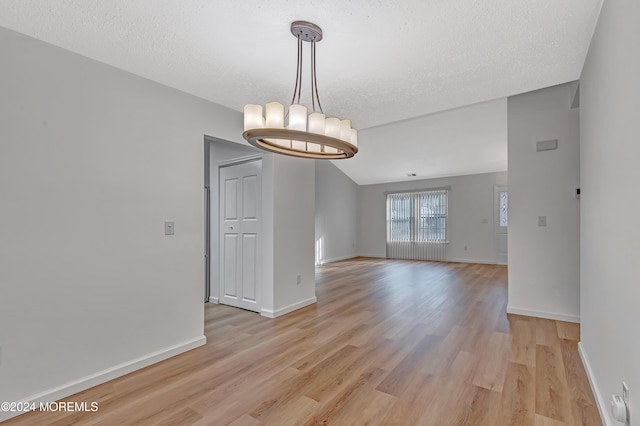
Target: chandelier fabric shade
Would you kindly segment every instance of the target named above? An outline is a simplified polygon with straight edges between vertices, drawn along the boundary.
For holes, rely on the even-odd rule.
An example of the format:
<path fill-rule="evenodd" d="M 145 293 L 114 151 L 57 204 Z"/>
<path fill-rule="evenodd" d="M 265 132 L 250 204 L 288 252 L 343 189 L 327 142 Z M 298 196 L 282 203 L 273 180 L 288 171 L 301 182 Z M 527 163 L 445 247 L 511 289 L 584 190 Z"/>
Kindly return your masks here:
<path fill-rule="evenodd" d="M 315 65 L 315 44 L 322 39 L 322 30 L 314 24 L 302 20 L 291 23 L 291 32 L 298 40 L 298 54 L 296 82 L 292 101 L 286 112 L 284 105 L 278 102 L 267 103 L 264 108 L 260 105 L 248 104 L 244 107 L 244 130 L 243 137 L 252 145 L 271 152 L 298 157 L 321 159 L 339 159 L 353 157 L 358 151 L 357 130 L 352 128 L 350 120 L 333 117 L 326 117 L 320 103 L 317 89 Z M 302 82 L 302 42 L 311 42 L 311 111 L 299 102 Z"/>

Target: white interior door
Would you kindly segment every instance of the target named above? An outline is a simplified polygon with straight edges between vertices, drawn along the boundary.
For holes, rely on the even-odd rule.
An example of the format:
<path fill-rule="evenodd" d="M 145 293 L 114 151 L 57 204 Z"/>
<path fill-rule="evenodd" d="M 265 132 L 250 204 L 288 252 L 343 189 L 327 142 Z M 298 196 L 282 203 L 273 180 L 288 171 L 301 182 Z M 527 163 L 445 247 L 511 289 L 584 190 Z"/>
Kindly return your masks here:
<path fill-rule="evenodd" d="M 494 213 L 495 220 L 496 252 L 496 263 L 505 265 L 508 264 L 508 188 L 505 186 L 500 186 L 496 185 L 494 194 L 495 215 Z"/>
<path fill-rule="evenodd" d="M 227 166 L 219 168 L 220 198 L 220 292 L 219 302 L 233 306 L 258 312 L 260 311 L 260 252 L 261 204 L 261 159 L 248 162 Z"/>

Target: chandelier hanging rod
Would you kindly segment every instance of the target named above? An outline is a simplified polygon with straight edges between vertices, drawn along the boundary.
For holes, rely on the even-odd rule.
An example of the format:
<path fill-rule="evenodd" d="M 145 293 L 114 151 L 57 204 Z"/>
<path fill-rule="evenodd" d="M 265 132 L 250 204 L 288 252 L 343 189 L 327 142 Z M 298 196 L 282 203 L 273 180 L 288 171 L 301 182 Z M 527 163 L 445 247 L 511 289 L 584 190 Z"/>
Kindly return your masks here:
<path fill-rule="evenodd" d="M 320 111 L 324 114 L 320 101 L 318 93 L 317 83 L 316 60 L 316 40 L 314 39 L 311 46 L 312 53 L 311 57 L 312 65 L 312 100 L 315 92 L 315 98 L 318 104 Z M 315 103 L 313 107 L 315 113 Z"/>

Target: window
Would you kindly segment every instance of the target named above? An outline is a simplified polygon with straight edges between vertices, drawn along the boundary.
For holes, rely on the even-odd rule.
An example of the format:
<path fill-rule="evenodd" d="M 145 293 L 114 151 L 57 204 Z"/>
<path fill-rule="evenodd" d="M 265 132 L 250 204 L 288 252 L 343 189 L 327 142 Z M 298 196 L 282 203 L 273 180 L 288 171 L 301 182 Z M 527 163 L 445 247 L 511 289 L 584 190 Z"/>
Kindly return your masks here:
<path fill-rule="evenodd" d="M 431 190 L 418 192 L 387 194 L 387 242 L 447 242 L 447 212 L 448 190 Z"/>
<path fill-rule="evenodd" d="M 508 227 L 508 191 L 499 191 L 499 227 Z"/>

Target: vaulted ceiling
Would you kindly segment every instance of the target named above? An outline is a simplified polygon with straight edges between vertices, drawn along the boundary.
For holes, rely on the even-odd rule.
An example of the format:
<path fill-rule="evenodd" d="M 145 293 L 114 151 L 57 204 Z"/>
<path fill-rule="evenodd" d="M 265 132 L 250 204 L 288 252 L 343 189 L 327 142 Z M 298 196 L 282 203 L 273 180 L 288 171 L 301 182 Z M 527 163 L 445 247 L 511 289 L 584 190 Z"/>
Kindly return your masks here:
<path fill-rule="evenodd" d="M 400 1 L 342 0 L 272 1 L 203 0 L 1 0 L 0 5 L 0 25 L 239 111 L 247 103 L 290 102 L 295 77 L 296 43 L 288 28 L 293 20 L 307 20 L 322 26 L 325 38 L 318 44 L 317 61 L 319 94 L 326 114 L 351 119 L 355 128 L 370 130 L 360 133 L 361 154 L 339 166 L 359 183 L 387 180 L 385 175 L 363 180 L 345 164 L 358 161 L 374 175 L 378 163 L 361 163 L 371 154 L 379 160 L 390 147 L 406 154 L 429 143 L 430 139 L 411 137 L 394 138 L 393 144 L 367 143 L 384 137 L 388 139 L 387 124 L 504 97 L 578 79 L 603 0 L 414 0 Z M 398 170 L 420 172 L 420 164 L 398 164 Z M 492 171 L 496 164 L 483 164 L 480 158 L 477 165 L 468 169 Z M 452 150 L 448 145 L 448 151 L 463 153 L 464 145 Z M 308 91 L 304 89 L 302 101 L 309 101 Z M 439 149 L 442 139 L 430 151 Z M 503 142 L 506 161 L 506 134 Z M 493 147 L 497 142 L 485 137 Z M 395 130 L 405 122 L 393 124 Z M 488 112 L 481 107 L 476 113 Z M 469 140 L 463 136 L 451 139 Z"/>

